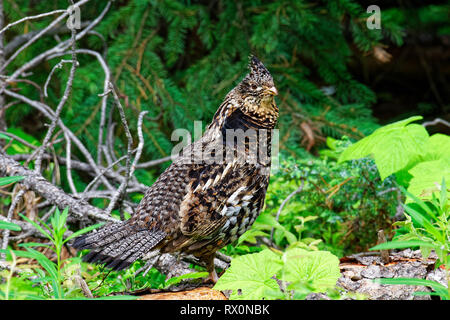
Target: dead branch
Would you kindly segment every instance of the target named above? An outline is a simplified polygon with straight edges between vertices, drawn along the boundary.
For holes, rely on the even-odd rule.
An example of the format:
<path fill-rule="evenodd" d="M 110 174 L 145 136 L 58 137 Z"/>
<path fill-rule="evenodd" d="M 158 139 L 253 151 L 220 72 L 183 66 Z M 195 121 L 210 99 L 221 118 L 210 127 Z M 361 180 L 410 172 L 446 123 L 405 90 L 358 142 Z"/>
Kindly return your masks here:
<path fill-rule="evenodd" d="M 126 169 L 125 177 L 124 181 L 120 184 L 119 188 L 112 198 L 106 210 L 108 214 L 113 210 L 115 206 L 117 201 L 122 197 L 125 190 L 128 184 L 130 178 L 131 156 L 132 152 L 131 147 L 132 149 L 133 140 L 129 129 L 124 110 L 121 104 L 118 96 L 116 92 L 112 83 L 109 83 L 109 89 L 112 93 L 116 104 L 119 110 L 120 117 L 125 131 L 128 143 L 127 144 Z M 122 221 L 123 219 L 122 212 L 120 212 Z"/>
<path fill-rule="evenodd" d="M 277 212 L 276 217 L 277 222 L 278 220 L 282 210 L 289 200 L 295 195 L 301 192 L 303 192 L 302 191 L 304 187 L 305 179 L 301 179 L 301 185 L 284 199 Z M 274 227 L 273 229 L 272 227 L 271 234 L 271 240 L 273 240 Z"/>
<path fill-rule="evenodd" d="M 41 174 L 24 167 L 14 160 L 4 154 L 0 154 L 0 174 L 3 176 L 24 176 L 25 178 L 21 182 L 26 188 L 32 190 L 62 210 L 68 207 L 71 214 L 79 219 L 90 217 L 96 220 L 116 222 L 117 220 L 105 214 L 104 211 L 87 203 L 85 203 L 74 197 L 66 193 L 45 179 Z"/>
<path fill-rule="evenodd" d="M 8 77 L 8 83 L 18 78 L 28 70 L 36 66 L 45 60 L 53 54 L 64 52 L 69 47 L 71 43 L 70 39 L 60 43 L 54 47 L 40 54 L 18 68 Z M 85 35 L 101 21 L 109 9 L 111 5 L 111 1 L 108 2 L 104 9 L 99 16 L 95 19 L 85 28 L 81 32 L 77 33 L 76 40 L 77 41 L 84 37 Z M 5 90 L 6 85 L 4 83 L 0 88 L 0 94 Z M 39 32 L 41 37 L 45 32 Z M 81 1 L 75 4 L 75 5 L 79 6 Z M 34 35 L 31 39 L 35 39 Z M 32 40 L 30 40 L 26 43 L 28 43 Z M 84 4 L 86 0 L 83 1 Z M 29 46 L 25 44 L 24 46 Z"/>
<path fill-rule="evenodd" d="M 20 102 L 27 104 L 46 117 L 50 124 L 40 148 L 10 133 L 4 133 L 11 138 L 10 143 L 15 140 L 30 148 L 30 153 L 10 156 L 0 149 L 0 176 L 24 176 L 20 183 L 20 191 L 14 195 L 6 217 L 0 214 L 0 220 L 13 222 L 20 226 L 23 230 L 10 236 L 6 230 L 3 236 L 2 248 L 12 241 L 20 241 L 28 237 L 44 237 L 33 225 L 25 221 L 14 219 L 12 213 L 16 211 L 20 199 L 28 192 L 34 192 L 39 197 L 34 203 L 34 209 L 44 211 L 41 215 L 45 222 L 57 208 L 61 209 L 69 208 L 68 223 L 81 222 L 82 224 L 102 221 L 115 223 L 120 222 L 109 215 L 118 202 L 126 210 L 132 213 L 137 204 L 123 199 L 125 193 L 145 192 L 148 187 L 140 183 L 134 176 L 135 170 L 149 168 L 171 160 L 171 156 L 160 159 L 139 163 L 145 143 L 142 130 L 144 120 L 155 120 L 144 117 L 149 111 L 143 111 L 139 113 L 137 124 L 138 146 L 133 150 L 133 140 L 123 108 L 116 90 L 111 82 L 111 72 L 102 54 L 89 49 L 76 49 L 76 43 L 87 34 L 93 34 L 104 40 L 102 35 L 92 30 L 103 18 L 113 2 L 109 0 L 97 18 L 89 22 L 84 22 L 78 33 L 72 28 L 70 38 L 39 54 L 7 74 L 7 69 L 19 54 L 37 42 L 44 36 L 68 32 L 68 28 L 59 26 L 70 13 L 68 9 L 60 9 L 32 16 L 28 16 L 4 26 L 2 10 L 0 6 L 0 63 L 0 90 L 0 107 L 3 115 L 6 107 L 10 107 Z M 70 95 L 77 65 L 77 54 L 87 54 L 96 58 L 104 72 L 104 93 L 101 97 L 101 109 L 96 160 L 79 138 L 64 123 L 61 113 Z M 26 78 L 33 68 L 45 61 L 60 57 L 60 62 L 56 64 L 48 75 L 44 84 L 30 83 L 40 91 L 41 101 L 34 100 L 9 88 L 10 84 L 18 81 L 31 82 Z M 6 62 L 3 41 L 3 34 L 20 23 L 52 15 L 58 15 L 47 27 L 14 38 L 9 45 L 11 55 Z M 199 262 L 193 257 L 187 256 L 181 260 L 176 256 L 165 254 L 151 261 L 151 265 L 169 276 L 178 275 L 195 271 L 189 265 Z M 63 63 L 71 63 L 70 73 L 62 96 L 54 109 L 44 102 L 44 98 L 48 96 L 48 87 L 57 69 L 62 68 Z M 112 93 L 127 137 L 127 154 L 120 157 L 114 151 L 114 137 L 113 108 L 107 109 L 108 93 Z M 74 170 L 87 173 L 92 179 L 85 191 L 77 190 L 72 175 Z M 70 193 L 66 193 L 59 186 L 61 165 L 66 166 L 66 174 Z M 95 198 L 110 199 L 107 209 L 103 210 L 90 204 L 89 200 Z M 48 180 L 41 175 L 44 162 L 53 163 L 55 169 Z M 219 255 L 215 262 L 217 267 L 226 268 L 232 259 L 224 255 Z M 65 156 L 56 153 L 53 146 L 65 140 Z M 28 169 L 27 164 L 35 159 L 35 170 Z M 90 0 L 81 0 L 73 5 L 78 6 L 85 4 Z M 77 150 L 81 154 L 82 160 L 73 157 Z M 5 105 L 4 97 L 7 97 L 13 101 Z M 70 54 L 72 59 L 64 60 L 64 56 Z M 89 290 L 84 287 L 85 295 L 90 296 Z M 81 288 L 85 285 L 79 278 Z M 26 161 L 24 166 L 17 161 Z M 107 111 L 110 117 L 107 121 Z M 6 131 L 6 126 L 0 129 Z"/>
<path fill-rule="evenodd" d="M 8 212 L 6 221 L 10 223 L 15 209 L 18 203 L 22 198 L 22 197 L 25 192 L 24 188 L 18 191 L 18 192 L 14 197 L 11 204 L 9 209 Z M 2 249 L 4 250 L 7 248 L 9 240 L 10 230 L 6 229 L 5 229 L 3 233 Z M 6 259 L 5 258 L 5 254 L 2 253 L 0 256 L 0 260 Z"/>
<path fill-rule="evenodd" d="M 4 32 L 12 27 L 25 21 L 42 18 L 43 17 L 60 13 L 64 13 L 68 10 L 58 9 L 60 10 L 55 10 L 53 11 L 40 14 L 33 16 L 27 16 L 14 22 L 9 24 L 0 30 L 0 34 L 4 33 Z"/>
<path fill-rule="evenodd" d="M 53 118 L 50 126 L 45 137 L 41 147 L 38 152 L 38 155 L 35 162 L 35 171 L 39 172 L 41 168 L 42 156 L 45 149 L 55 129 L 60 115 L 63 107 L 67 100 L 71 91 L 76 69 L 78 65 L 78 62 L 76 58 L 75 44 L 76 34 L 76 29 L 72 28 L 71 44 L 72 48 L 72 64 L 69 77 L 66 86 L 63 96 L 60 101 L 57 107 Z M 64 134 L 68 137 L 67 133 Z"/>

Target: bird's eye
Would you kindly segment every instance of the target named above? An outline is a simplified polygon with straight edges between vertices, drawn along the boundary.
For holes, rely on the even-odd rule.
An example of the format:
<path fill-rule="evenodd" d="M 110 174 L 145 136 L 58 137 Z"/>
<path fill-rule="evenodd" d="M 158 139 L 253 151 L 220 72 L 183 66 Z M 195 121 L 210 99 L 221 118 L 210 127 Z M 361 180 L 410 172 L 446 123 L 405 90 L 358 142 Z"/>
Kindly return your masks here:
<path fill-rule="evenodd" d="M 259 87 L 255 84 L 252 84 L 251 87 L 252 90 L 255 90 Z"/>

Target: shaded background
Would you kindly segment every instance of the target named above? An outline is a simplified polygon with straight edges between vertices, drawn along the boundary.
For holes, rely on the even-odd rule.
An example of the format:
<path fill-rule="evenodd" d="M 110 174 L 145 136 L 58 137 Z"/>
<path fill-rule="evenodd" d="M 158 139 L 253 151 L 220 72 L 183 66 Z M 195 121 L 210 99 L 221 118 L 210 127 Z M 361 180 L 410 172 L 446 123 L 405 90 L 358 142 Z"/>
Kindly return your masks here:
<path fill-rule="evenodd" d="M 150 112 L 144 122 L 145 145 L 141 162 L 168 156 L 174 144 L 170 139 L 172 131 L 178 127 L 193 130 L 193 122 L 199 120 L 206 126 L 227 92 L 247 74 L 248 54 L 256 54 L 272 73 L 279 92 L 281 159 L 317 159 L 328 137 L 340 139 L 346 136 L 355 142 L 381 125 L 415 115 L 422 115 L 426 121 L 439 118 L 449 121 L 450 6 L 447 1 L 373 1 L 335 0 L 335 1 L 116 1 L 103 20 L 94 30 L 96 31 L 77 42 L 77 48 L 86 48 L 102 52 L 124 103 L 130 127 L 136 138 L 137 116 L 143 109 Z M 66 125 L 79 136 L 95 158 L 104 73 L 95 57 L 78 54 L 79 68 L 77 69 L 71 96 L 61 115 Z M 1 127 L 33 143 L 42 140 L 47 128 L 46 119 L 27 105 L 20 103 L 8 108 L 3 115 Z M 28 16 L 66 7 L 67 1 L 4 0 L 5 23 Z M 44 50 L 71 36 L 63 24 L 20 54 L 4 73 L 8 74 Z M 5 32 L 5 50 L 8 58 L 26 34 L 42 29 L 52 21 L 52 17 L 26 21 Z M 44 102 L 55 107 L 63 92 L 69 74 L 68 64 L 56 71 L 48 87 L 49 96 Z M 117 122 L 113 132 L 114 144 L 118 157 L 126 153 L 126 139 L 117 111 L 109 99 L 108 122 Z M 379 199 L 379 208 L 368 202 L 367 207 L 376 208 L 377 224 L 390 225 L 396 204 L 389 205 L 391 198 Z M 27 78 L 42 87 L 52 69 L 61 58 L 51 59 L 33 69 Z M 107 1 L 92 1 L 81 8 L 82 22 L 91 21 L 102 11 Z M 381 10 L 381 30 L 369 30 L 365 21 L 371 15 L 365 12 L 368 5 L 378 4 Z M 15 82 L 10 87 L 35 100 L 43 99 L 42 90 L 28 83 Z M 135 173 L 140 182 L 150 185 L 168 165 L 168 163 Z M 274 193 L 267 199 L 270 211 L 287 195 L 277 192 L 286 186 L 275 181 L 284 181 L 285 175 L 275 180 Z M 359 243 L 357 235 L 342 245 L 353 252 L 367 247 Z M 84 173 L 73 172 L 76 185 L 84 188 L 90 180 Z M 364 226 L 381 227 L 369 219 L 361 226 L 361 219 L 345 221 L 350 225 L 357 223 L 365 235 Z M 426 128 L 431 132 L 449 133 L 449 128 L 440 124 Z M 342 213 L 343 204 L 334 203 L 333 213 Z M 342 171 L 325 172 L 321 177 L 338 176 Z M 339 220 L 336 216 L 324 217 L 324 222 L 333 223 Z M 64 153 L 64 145 L 55 145 L 55 153 Z M 104 200 L 94 199 L 93 204 L 104 208 Z M 372 195 L 361 192 L 361 197 L 377 198 L 375 190 Z M 61 176 L 61 186 L 68 192 L 67 181 Z M 312 207 L 324 199 L 309 199 Z M 367 184 L 376 178 L 367 173 Z M 329 164 L 320 165 L 320 170 L 328 170 Z M 347 191 L 352 194 L 359 182 Z M 133 200 L 138 201 L 141 195 L 135 195 Z"/>

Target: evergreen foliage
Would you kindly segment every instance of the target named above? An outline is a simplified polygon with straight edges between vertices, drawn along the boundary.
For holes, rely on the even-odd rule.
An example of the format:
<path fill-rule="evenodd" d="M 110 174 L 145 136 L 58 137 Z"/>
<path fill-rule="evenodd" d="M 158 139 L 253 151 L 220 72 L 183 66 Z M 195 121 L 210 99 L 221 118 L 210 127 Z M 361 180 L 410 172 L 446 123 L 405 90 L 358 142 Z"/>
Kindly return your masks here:
<path fill-rule="evenodd" d="M 446 32 L 440 5 L 425 6 L 412 12 L 393 8 L 383 11 L 382 30 L 369 30 L 366 25 L 366 8 L 354 0 L 336 0 L 323 2 L 299 1 L 161 1 L 131 0 L 115 2 L 105 18 L 95 29 L 104 39 L 93 33 L 78 44 L 79 48 L 88 48 L 103 51 L 119 90 L 127 99 L 127 117 L 134 120 L 140 111 L 149 110 L 148 118 L 145 122 L 144 135 L 146 142 L 143 159 L 154 159 L 168 155 L 174 143 L 170 139 L 171 130 L 182 127 L 192 130 L 194 120 L 202 120 L 204 126 L 208 123 L 225 95 L 245 74 L 249 54 L 254 54 L 261 58 L 273 74 L 280 94 L 278 98 L 281 114 L 280 125 L 283 149 L 297 155 L 305 133 L 300 124 L 307 121 L 317 137 L 331 136 L 337 138 L 345 134 L 357 140 L 377 127 L 369 108 L 376 100 L 374 92 L 351 75 L 347 64 L 358 55 L 370 55 L 374 47 L 385 45 L 402 45 L 406 27 L 415 27 L 407 18 L 408 14 L 417 15 L 422 23 L 430 27 L 440 25 L 440 32 Z M 103 91 L 103 72 L 97 60 L 91 56 L 79 54 L 80 66 L 77 71 L 70 103 L 63 112 L 64 121 L 95 152 L 100 117 L 100 95 Z M 25 16 L 67 6 L 67 1 L 39 2 L 20 0 L 4 3 L 8 22 Z M 25 104 L 8 110 L 9 123 L 15 123 L 29 132 L 38 129 L 42 135 L 45 128 L 40 125 L 36 128 L 20 120 L 25 119 L 36 122 L 37 118 Z M 56 37 L 48 36 L 21 54 L 8 70 L 28 60 L 38 52 L 56 43 Z M 67 66 L 51 80 L 49 90 L 51 105 L 56 104 L 62 92 L 69 70 Z M 51 21 L 49 17 L 18 24 L 7 34 L 7 38 L 44 27 Z M 39 84 L 43 84 L 49 71 L 60 59 L 55 58 L 40 66 L 31 79 Z M 90 20 L 96 17 L 107 2 L 82 7 L 82 21 Z M 122 127 L 116 126 L 116 148 L 121 155 L 126 148 Z M 39 99 L 39 92 L 28 84 L 16 83 L 30 98 Z M 136 130 L 136 121 L 131 121 L 132 130 Z"/>

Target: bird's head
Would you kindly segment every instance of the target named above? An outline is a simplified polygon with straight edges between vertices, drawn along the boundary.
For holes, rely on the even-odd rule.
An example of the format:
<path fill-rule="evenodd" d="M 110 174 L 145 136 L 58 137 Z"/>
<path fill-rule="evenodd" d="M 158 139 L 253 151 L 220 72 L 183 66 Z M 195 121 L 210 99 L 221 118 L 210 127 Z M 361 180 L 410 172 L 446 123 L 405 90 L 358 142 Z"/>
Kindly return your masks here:
<path fill-rule="evenodd" d="M 237 86 L 230 91 L 216 113 L 211 124 L 207 128 L 219 128 L 223 127 L 232 128 L 244 128 L 248 125 L 252 127 L 274 128 L 277 122 L 278 116 L 278 108 L 273 97 L 278 94 L 272 76 L 265 66 L 255 56 L 251 56 L 249 64 L 250 71 Z"/>
<path fill-rule="evenodd" d="M 260 99 L 265 99 L 263 98 L 271 99 L 278 94 L 278 92 L 274 84 L 273 79 L 270 73 L 260 60 L 254 56 L 251 56 L 249 65 L 250 73 L 245 76 L 245 77 L 238 86 L 238 91 L 244 96 L 251 96 L 256 97 Z"/>
<path fill-rule="evenodd" d="M 251 56 L 249 66 L 250 71 L 239 84 L 235 88 L 242 102 L 240 108 L 243 113 L 257 120 L 267 122 L 267 121 L 271 122 L 275 125 L 278 115 L 278 110 L 274 98 L 278 93 L 272 77 L 270 73 L 260 60 L 254 56 Z"/>

